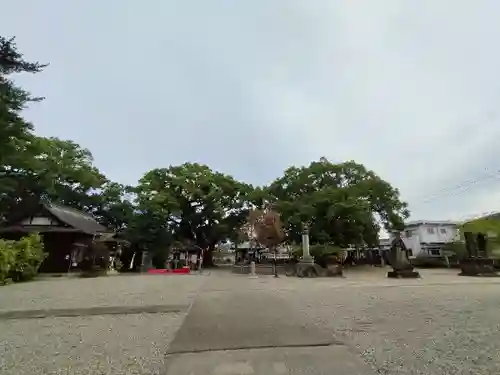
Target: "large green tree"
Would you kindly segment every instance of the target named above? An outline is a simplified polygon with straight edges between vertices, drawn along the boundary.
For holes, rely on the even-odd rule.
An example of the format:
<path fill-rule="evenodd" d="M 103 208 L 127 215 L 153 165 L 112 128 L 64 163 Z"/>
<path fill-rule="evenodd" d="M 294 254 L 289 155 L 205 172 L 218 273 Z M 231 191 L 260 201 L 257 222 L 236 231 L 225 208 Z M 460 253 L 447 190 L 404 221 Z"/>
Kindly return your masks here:
<path fill-rule="evenodd" d="M 12 178 L 16 170 L 25 165 L 25 158 L 24 153 L 32 136 L 32 125 L 22 117 L 21 112 L 32 102 L 40 101 L 42 98 L 32 96 L 29 92 L 16 85 L 12 78 L 14 74 L 25 73 L 38 73 L 46 66 L 36 62 L 27 62 L 18 50 L 13 40 L 0 36 L 0 222 L 2 221 L 16 191 L 17 182 Z"/>
<path fill-rule="evenodd" d="M 27 91 L 16 85 L 12 79 L 12 75 L 20 73 L 38 73 L 46 66 L 36 62 L 29 62 L 24 59 L 22 54 L 18 51 L 13 39 L 8 39 L 4 37 L 0 36 L 0 168 L 4 168 L 7 165 L 15 164 L 16 159 L 19 155 L 19 142 L 24 140 L 31 135 L 32 125 L 21 116 L 21 111 L 26 108 L 29 103 L 42 100 L 42 98 L 33 96 Z"/>
<path fill-rule="evenodd" d="M 57 200 L 61 203 L 66 205 L 85 210 L 90 210 L 92 202 L 88 200 L 93 190 L 101 188 L 107 181 L 104 175 L 94 166 L 91 152 L 87 149 L 83 148 L 74 142 L 55 138 L 50 138 L 36 137 L 34 141 L 34 146 L 30 169 L 37 175 L 39 184 L 43 187 L 49 198 Z"/>
<path fill-rule="evenodd" d="M 134 189 L 132 187 L 123 185 L 112 181 L 107 181 L 96 191 L 89 196 L 89 205 L 86 209 L 90 212 L 99 220 L 99 222 L 110 229 L 123 234 L 124 236 L 128 233 L 130 224 L 134 221 L 136 216 L 135 207 L 133 200 L 133 193 Z"/>
<path fill-rule="evenodd" d="M 281 215 L 291 241 L 299 242 L 303 224 L 309 224 L 311 243 L 345 246 L 352 245 L 375 245 L 378 241 L 379 223 L 387 229 L 401 228 L 404 219 L 409 215 L 406 204 L 400 201 L 398 190 L 362 165 L 352 162 L 334 164 L 324 158 L 305 167 L 292 167 L 287 169 L 282 177 L 275 180 L 267 189 L 269 198 Z"/>
<path fill-rule="evenodd" d="M 33 126 L 22 117 L 22 112 L 30 103 L 42 100 L 42 98 L 33 96 L 27 91 L 16 85 L 12 78 L 17 73 L 38 73 L 46 66 L 37 62 L 27 62 L 17 48 L 13 39 L 0 37 L 0 199 L 0 218 L 4 217 L 6 213 L 11 212 L 19 205 L 43 198 L 57 201 L 70 206 L 91 211 L 96 209 L 90 206 L 96 201 L 89 199 L 96 189 L 101 188 L 106 181 L 105 177 L 95 168 L 90 151 L 73 142 L 52 138 L 37 137 L 32 132 Z"/>
<path fill-rule="evenodd" d="M 3 194 L 0 200 L 0 209 L 4 212 L 12 212 L 16 206 L 45 199 L 63 204 L 79 209 L 91 212 L 96 210 L 95 204 L 102 203 L 102 199 L 96 199 L 97 190 L 103 187 L 107 181 L 93 164 L 93 159 L 90 151 L 81 147 L 76 143 L 55 138 L 47 138 L 30 135 L 24 140 L 19 142 L 19 149 L 16 153 L 16 162 L 7 166 L 2 177 L 2 190 Z"/>
<path fill-rule="evenodd" d="M 154 219 L 162 225 L 161 229 L 172 235 L 172 240 L 195 245 L 207 250 L 204 260 L 207 266 L 212 263 L 211 253 L 216 244 L 232 236 L 245 221 L 248 213 L 248 202 L 252 186 L 236 181 L 233 177 L 211 170 L 208 166 L 195 163 L 187 163 L 182 165 L 163 169 L 155 169 L 146 173 L 137 186 L 138 200 L 138 211 L 146 213 L 150 220 Z"/>

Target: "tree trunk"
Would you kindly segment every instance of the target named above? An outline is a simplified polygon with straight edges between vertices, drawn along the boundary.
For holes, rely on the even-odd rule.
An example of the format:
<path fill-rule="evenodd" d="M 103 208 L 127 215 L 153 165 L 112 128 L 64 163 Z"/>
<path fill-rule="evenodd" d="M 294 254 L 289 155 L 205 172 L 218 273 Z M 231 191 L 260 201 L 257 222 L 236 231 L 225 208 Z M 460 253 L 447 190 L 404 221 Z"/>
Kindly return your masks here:
<path fill-rule="evenodd" d="M 273 265 L 274 277 L 278 277 L 277 262 L 277 250 L 275 246 L 273 253 L 274 253 Z"/>
<path fill-rule="evenodd" d="M 213 252 L 214 248 L 213 247 L 209 247 L 208 249 L 204 251 L 203 258 L 203 268 L 209 268 L 214 267 L 213 256 Z"/>

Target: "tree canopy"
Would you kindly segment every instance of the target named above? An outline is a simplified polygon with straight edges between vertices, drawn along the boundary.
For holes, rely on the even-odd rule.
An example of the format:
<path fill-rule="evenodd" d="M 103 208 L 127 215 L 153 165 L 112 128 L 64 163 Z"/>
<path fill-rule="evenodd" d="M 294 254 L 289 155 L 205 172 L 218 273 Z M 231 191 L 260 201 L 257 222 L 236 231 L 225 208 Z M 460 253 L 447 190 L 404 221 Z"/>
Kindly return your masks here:
<path fill-rule="evenodd" d="M 201 248 L 213 250 L 218 243 L 231 237 L 233 232 L 244 223 L 248 210 L 248 201 L 253 187 L 235 180 L 232 176 L 212 171 L 208 166 L 194 163 L 185 163 L 183 165 L 151 170 L 144 175 L 136 188 L 137 198 L 137 207 L 140 214 L 156 218 L 162 225 L 157 227 L 167 233 L 170 240 L 197 246 Z"/>
<path fill-rule="evenodd" d="M 30 102 L 42 101 L 42 97 L 34 97 L 27 91 L 17 86 L 11 78 L 13 74 L 26 73 L 38 73 L 46 66 L 37 62 L 34 63 L 25 61 L 22 54 L 17 49 L 14 39 L 10 39 L 0 36 L 0 165 L 14 163 L 16 158 L 19 157 L 20 143 L 30 137 L 30 132 L 34 127 L 22 117 L 21 112 Z"/>
<path fill-rule="evenodd" d="M 285 234 L 283 230 L 281 219 L 279 213 L 273 210 L 265 209 L 253 209 L 249 215 L 249 221 L 253 228 L 256 235 L 256 240 L 265 247 L 275 250 L 278 245 L 285 239 Z"/>
<path fill-rule="evenodd" d="M 401 229 L 404 220 L 409 214 L 406 204 L 400 200 L 398 190 L 362 165 L 351 161 L 339 164 L 334 164 L 323 158 L 305 167 L 291 167 L 286 170 L 283 176 L 272 182 L 268 188 L 268 197 L 282 215 L 289 238 L 296 242 L 300 241 L 303 223 L 308 223 L 311 243 L 329 243 L 340 246 L 371 244 L 378 243 L 378 235 L 381 225 L 388 229 Z"/>
<path fill-rule="evenodd" d="M 46 65 L 36 62 L 26 62 L 12 39 L 0 38 L 0 221 L 4 219 L 18 206 L 42 199 L 54 201 L 91 213 L 104 225 L 113 230 L 121 232 L 132 244 L 134 251 L 148 250 L 160 254 L 173 245 L 196 246 L 210 253 L 221 241 L 241 239 L 241 228 L 249 225 L 249 216 L 258 238 L 264 245 L 273 246 L 282 241 L 299 243 L 303 224 L 310 226 L 311 243 L 338 246 L 373 244 L 377 242 L 380 227 L 399 228 L 408 214 L 407 206 L 400 199 L 398 190 L 362 165 L 352 161 L 335 164 L 324 158 L 303 167 L 291 167 L 268 186 L 253 186 L 203 164 L 189 163 L 146 171 L 135 186 L 126 186 L 108 179 L 95 165 L 90 151 L 70 140 L 37 136 L 32 125 L 23 118 L 22 109 L 41 100 L 16 85 L 12 79 L 12 73 L 40 73 Z M 255 212 L 263 213 L 257 219 Z M 206 256 L 207 263 L 212 257 Z"/>

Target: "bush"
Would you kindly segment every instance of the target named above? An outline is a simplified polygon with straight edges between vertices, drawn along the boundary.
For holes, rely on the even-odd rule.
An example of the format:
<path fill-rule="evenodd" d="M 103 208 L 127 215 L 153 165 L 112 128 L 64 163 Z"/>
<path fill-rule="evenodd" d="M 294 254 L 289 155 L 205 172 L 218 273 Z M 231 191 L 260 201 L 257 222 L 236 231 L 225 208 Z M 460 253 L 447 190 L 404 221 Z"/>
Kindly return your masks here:
<path fill-rule="evenodd" d="M 455 256 L 458 258 L 462 258 L 466 256 L 467 254 L 466 250 L 465 243 L 458 241 L 446 244 L 443 248 L 443 253 L 446 255 L 451 256 Z"/>
<path fill-rule="evenodd" d="M 314 259 L 317 264 L 324 268 L 331 264 L 339 264 L 342 256 L 343 249 L 339 247 L 332 245 L 324 244 L 326 245 L 310 245 L 310 254 Z M 293 258 L 300 259 L 302 256 L 302 248 L 299 244 L 293 248 L 292 254 Z"/>
<path fill-rule="evenodd" d="M 9 277 L 9 273 L 12 267 L 14 266 L 16 258 L 16 252 L 14 246 L 13 241 L 0 240 L 0 285 L 8 282 Z"/>
<path fill-rule="evenodd" d="M 0 240 L 0 283 L 4 284 L 10 281 L 16 282 L 25 281 L 32 279 L 37 275 L 38 270 L 46 255 L 44 252 L 43 242 L 40 234 L 31 234 L 22 238 L 18 241 L 8 240 Z"/>

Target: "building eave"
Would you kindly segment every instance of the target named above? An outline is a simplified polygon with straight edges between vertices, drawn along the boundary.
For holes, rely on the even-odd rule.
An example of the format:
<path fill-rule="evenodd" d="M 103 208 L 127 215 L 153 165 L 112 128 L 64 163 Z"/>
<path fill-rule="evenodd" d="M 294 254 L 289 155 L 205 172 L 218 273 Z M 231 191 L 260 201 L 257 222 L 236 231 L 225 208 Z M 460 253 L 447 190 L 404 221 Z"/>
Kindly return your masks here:
<path fill-rule="evenodd" d="M 415 221 L 409 222 L 405 224 L 405 228 L 412 227 L 417 227 L 423 225 L 434 225 L 451 226 L 455 226 L 460 224 L 458 222 L 450 221 L 436 221 L 426 220 L 422 220 L 420 221 Z"/>

